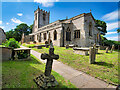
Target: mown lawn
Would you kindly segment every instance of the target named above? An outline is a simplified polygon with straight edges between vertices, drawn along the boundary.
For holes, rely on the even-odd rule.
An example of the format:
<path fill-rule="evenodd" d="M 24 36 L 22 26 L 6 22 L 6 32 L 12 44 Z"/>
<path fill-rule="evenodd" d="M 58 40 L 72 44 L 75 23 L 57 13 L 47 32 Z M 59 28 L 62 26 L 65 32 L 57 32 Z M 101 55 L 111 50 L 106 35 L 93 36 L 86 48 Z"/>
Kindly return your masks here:
<path fill-rule="evenodd" d="M 32 55 L 31 54 L 31 59 L 26 61 L 3 61 L 2 64 L 2 88 L 37 88 L 37 86 L 33 80 L 34 78 L 44 72 L 45 68 L 45 64 L 42 63 Z M 54 76 L 58 82 L 60 84 L 54 88 L 75 88 L 75 86 L 71 84 L 68 80 L 65 80 L 62 76 L 57 73 L 53 71 L 52 70 L 52 75 L 54 75 Z"/>
<path fill-rule="evenodd" d="M 63 63 L 68 65 L 76 69 L 84 72 L 88 74 L 90 74 L 90 75 L 103 80 L 107 82 L 108 83 L 116 84 L 117 86 L 118 82 L 118 53 L 119 52 L 115 51 L 112 53 L 105 53 L 105 50 L 99 50 L 99 54 L 96 55 L 96 64 L 89 64 L 89 56 L 85 56 L 76 54 L 73 53 L 73 49 L 71 48 L 67 49 L 64 47 L 60 47 L 54 46 L 55 50 L 55 54 L 58 54 L 60 58 L 59 57 L 59 61 L 63 62 Z M 49 49 L 49 48 L 36 49 L 34 48 L 32 49 L 41 53 L 48 53 Z"/>

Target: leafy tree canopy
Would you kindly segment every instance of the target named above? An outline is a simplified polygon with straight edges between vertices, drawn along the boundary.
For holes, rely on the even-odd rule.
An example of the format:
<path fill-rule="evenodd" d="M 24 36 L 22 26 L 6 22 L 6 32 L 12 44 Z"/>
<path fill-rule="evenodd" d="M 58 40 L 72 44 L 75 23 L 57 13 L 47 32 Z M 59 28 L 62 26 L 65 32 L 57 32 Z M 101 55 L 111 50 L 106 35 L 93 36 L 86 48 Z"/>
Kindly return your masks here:
<path fill-rule="evenodd" d="M 33 25 L 28 26 L 28 25 L 24 23 L 20 23 L 22 24 L 17 25 L 15 29 L 13 31 L 13 29 L 7 32 L 6 33 L 6 37 L 9 41 L 9 38 L 15 38 L 15 40 L 20 41 L 23 33 L 26 35 L 30 34 L 31 32 L 32 34 L 32 29 Z"/>
<path fill-rule="evenodd" d="M 105 22 L 100 20 L 95 20 L 96 22 L 96 27 L 99 28 L 97 29 L 101 31 L 101 34 L 105 35 L 105 33 L 107 33 L 106 27 L 107 27 Z"/>
<path fill-rule="evenodd" d="M 29 30 L 31 31 L 28 32 L 32 33 L 33 25 L 33 24 L 29 26 Z"/>
<path fill-rule="evenodd" d="M 120 33 L 120 29 L 117 29 L 117 33 Z"/>

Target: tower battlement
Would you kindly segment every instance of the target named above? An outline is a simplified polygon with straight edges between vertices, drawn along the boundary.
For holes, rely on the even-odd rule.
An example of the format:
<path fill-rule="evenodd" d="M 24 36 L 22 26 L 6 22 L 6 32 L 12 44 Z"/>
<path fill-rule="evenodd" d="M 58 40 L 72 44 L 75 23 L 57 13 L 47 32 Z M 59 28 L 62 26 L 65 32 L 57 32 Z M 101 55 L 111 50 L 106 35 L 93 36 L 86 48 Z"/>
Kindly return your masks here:
<path fill-rule="evenodd" d="M 39 5 L 38 8 L 35 12 L 34 10 L 34 27 L 33 32 L 34 32 L 38 31 L 38 27 L 39 28 L 48 24 L 49 24 L 49 20 L 50 12 L 48 12 L 44 10 L 39 8 Z"/>

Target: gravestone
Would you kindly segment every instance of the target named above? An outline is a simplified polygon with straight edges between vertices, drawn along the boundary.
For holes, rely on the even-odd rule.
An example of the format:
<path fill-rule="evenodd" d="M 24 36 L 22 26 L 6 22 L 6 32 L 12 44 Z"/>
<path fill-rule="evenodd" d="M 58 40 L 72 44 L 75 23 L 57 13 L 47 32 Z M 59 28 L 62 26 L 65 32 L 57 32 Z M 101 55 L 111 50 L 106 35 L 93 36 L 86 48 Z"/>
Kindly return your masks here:
<path fill-rule="evenodd" d="M 106 53 L 108 53 L 109 47 L 106 47 Z"/>
<path fill-rule="evenodd" d="M 66 46 L 66 49 L 70 48 L 69 47 L 68 43 Z"/>
<path fill-rule="evenodd" d="M 90 64 L 94 64 L 95 63 L 96 55 L 96 49 L 94 47 L 90 47 L 89 52 L 89 60 Z"/>
<path fill-rule="evenodd" d="M 93 48 L 95 48 L 95 52 L 97 55 L 98 51 L 98 48 L 96 47 L 96 43 L 94 43 Z"/>
<path fill-rule="evenodd" d="M 21 44 L 25 43 L 24 42 L 24 40 L 25 36 L 23 32 L 21 40 Z"/>
<path fill-rule="evenodd" d="M 113 49 L 114 51 L 115 46 L 113 44 L 110 52 L 112 53 Z"/>
<path fill-rule="evenodd" d="M 50 43 L 49 54 L 43 53 L 45 54 L 41 54 L 41 59 L 45 60 L 46 59 L 47 59 L 46 68 L 45 67 L 45 72 L 46 73 L 42 74 L 36 78 L 34 80 L 39 87 L 45 89 L 52 87 L 55 87 L 57 84 L 58 86 L 58 84 L 54 76 L 52 75 L 51 74 L 53 59 L 57 60 L 58 58 L 59 60 L 59 55 L 55 55 L 54 52 L 54 48 L 52 42 Z"/>

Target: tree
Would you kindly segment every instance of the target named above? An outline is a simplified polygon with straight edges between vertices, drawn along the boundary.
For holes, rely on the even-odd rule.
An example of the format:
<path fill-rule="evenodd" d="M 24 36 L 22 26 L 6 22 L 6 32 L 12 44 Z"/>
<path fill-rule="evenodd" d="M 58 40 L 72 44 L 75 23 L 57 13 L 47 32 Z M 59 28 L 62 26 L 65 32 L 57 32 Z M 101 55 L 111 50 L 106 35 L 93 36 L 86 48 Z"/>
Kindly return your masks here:
<path fill-rule="evenodd" d="M 26 35 L 30 34 L 29 33 L 29 26 L 27 24 L 23 23 L 17 26 L 16 27 L 14 30 L 14 38 L 18 41 L 20 41 L 23 33 Z"/>
<path fill-rule="evenodd" d="M 14 34 L 14 32 L 12 28 L 10 31 L 6 32 L 6 39 L 9 40 L 9 38 L 13 38 Z"/>
<path fill-rule="evenodd" d="M 32 33 L 33 25 L 33 24 L 29 26 L 29 33 Z"/>
<path fill-rule="evenodd" d="M 117 29 L 117 33 L 120 33 L 120 29 Z"/>
<path fill-rule="evenodd" d="M 100 20 L 95 20 L 96 24 L 95 26 L 99 29 L 97 30 L 100 30 L 102 35 L 106 35 L 104 34 L 107 33 L 106 27 L 107 27 L 105 22 Z"/>
<path fill-rule="evenodd" d="M 27 24 L 23 23 L 18 25 L 17 25 L 15 29 L 13 31 L 13 29 L 7 32 L 6 33 L 6 37 L 9 41 L 9 38 L 13 38 L 18 41 L 20 41 L 23 33 L 26 35 L 28 35 L 30 33 L 29 26 Z"/>

